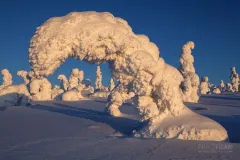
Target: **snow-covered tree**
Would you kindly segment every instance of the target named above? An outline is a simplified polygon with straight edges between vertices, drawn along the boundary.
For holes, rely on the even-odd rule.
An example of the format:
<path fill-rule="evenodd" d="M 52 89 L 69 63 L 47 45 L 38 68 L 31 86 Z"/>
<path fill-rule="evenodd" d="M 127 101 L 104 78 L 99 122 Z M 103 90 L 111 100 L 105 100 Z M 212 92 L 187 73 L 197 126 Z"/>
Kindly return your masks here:
<path fill-rule="evenodd" d="M 52 86 L 50 82 L 45 78 L 37 79 L 39 78 L 32 78 L 31 82 L 30 83 L 30 90 L 31 96 L 32 94 L 31 100 L 36 101 L 40 101 L 51 100 L 52 98 Z"/>
<path fill-rule="evenodd" d="M 12 76 L 7 69 L 2 70 L 2 71 L 4 83 L 3 84 L 0 88 L 3 88 L 1 89 L 0 90 L 0 104 L 9 105 L 25 105 L 27 104 L 30 97 L 31 97 L 29 92 L 27 86 L 26 86 L 29 82 L 28 72 L 24 71 L 20 71 L 19 70 L 18 75 L 24 78 L 24 80 L 25 84 L 13 85 L 12 82 Z"/>
<path fill-rule="evenodd" d="M 197 74 L 195 73 L 195 69 L 193 65 L 194 61 L 194 57 L 192 55 L 192 49 L 194 49 L 194 44 L 192 41 L 188 41 L 182 48 L 182 53 L 180 59 L 179 58 L 180 64 L 181 64 L 179 69 L 182 74 L 184 78 L 184 79 L 181 85 L 182 90 L 183 94 L 183 98 L 185 102 L 198 102 L 199 98 L 199 93 L 198 89 L 199 85 L 199 78 Z"/>
<path fill-rule="evenodd" d="M 0 90 L 4 88 L 5 87 L 12 85 L 13 80 L 12 82 L 12 76 L 10 72 L 6 69 L 3 69 L 1 72 L 1 73 L 3 77 L 3 83 L 0 87 Z"/>
<path fill-rule="evenodd" d="M 201 94 L 206 94 L 210 92 L 209 84 L 208 79 L 208 78 L 206 75 L 204 78 L 203 76 L 200 86 L 200 90 Z"/>
<path fill-rule="evenodd" d="M 134 101 L 139 111 L 139 117 L 147 122 L 141 129 L 134 133 L 135 137 L 156 138 L 174 138 L 188 140 L 200 140 L 223 141 L 228 138 L 226 130 L 221 125 L 214 121 L 199 115 L 193 112 L 184 105 L 180 88 L 180 84 L 184 79 L 181 73 L 175 68 L 166 63 L 162 57 L 159 57 L 159 50 L 157 46 L 149 40 L 148 36 L 135 34 L 125 20 L 118 18 L 107 12 L 97 13 L 99 12 L 73 12 L 63 17 L 52 18 L 40 26 L 31 40 L 29 51 L 29 60 L 33 71 L 36 75 L 43 76 L 47 76 L 53 73 L 68 58 L 74 58 L 96 64 L 109 63 L 110 68 L 113 78 L 119 82 L 119 83 L 109 95 L 106 112 L 113 116 L 120 116 L 122 112 L 118 109 L 123 103 L 125 99 L 125 95 L 133 91 L 135 95 Z"/>
<path fill-rule="evenodd" d="M 222 79 L 218 88 L 223 92 L 225 91 L 225 84 L 223 80 Z"/>
<path fill-rule="evenodd" d="M 102 86 L 102 73 L 100 67 L 101 66 L 97 66 L 96 74 L 95 87 L 96 90 L 101 90 Z"/>
<path fill-rule="evenodd" d="M 229 92 L 233 92 L 233 90 L 234 92 L 233 87 L 231 83 L 227 83 L 226 86 L 226 90 Z"/>
<path fill-rule="evenodd" d="M 234 67 L 232 68 L 231 69 L 231 78 L 230 76 L 231 80 L 233 89 L 234 92 L 238 92 L 239 90 L 239 76 L 236 71 L 236 68 Z"/>
<path fill-rule="evenodd" d="M 114 89 L 115 86 L 113 78 L 111 78 L 110 81 L 109 88 L 108 88 L 110 92 Z"/>
<path fill-rule="evenodd" d="M 69 85 L 68 90 L 70 90 L 78 86 L 79 82 L 79 69 L 78 68 L 74 68 L 74 70 L 73 68 L 69 78 Z"/>
<path fill-rule="evenodd" d="M 64 90 L 65 91 L 67 91 L 69 86 L 69 84 L 68 80 L 65 75 L 61 74 L 60 74 L 57 79 L 60 80 L 60 88 Z"/>

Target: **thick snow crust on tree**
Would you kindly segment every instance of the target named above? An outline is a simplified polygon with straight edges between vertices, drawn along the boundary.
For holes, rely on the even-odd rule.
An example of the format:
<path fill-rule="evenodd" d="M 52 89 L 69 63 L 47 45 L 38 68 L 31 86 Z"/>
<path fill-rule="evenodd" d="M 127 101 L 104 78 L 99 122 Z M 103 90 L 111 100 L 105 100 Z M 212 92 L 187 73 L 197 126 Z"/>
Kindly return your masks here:
<path fill-rule="evenodd" d="M 61 74 L 60 74 L 57 79 L 60 80 L 60 88 L 64 90 L 65 91 L 67 91 L 69 86 L 69 82 L 65 75 Z"/>
<path fill-rule="evenodd" d="M 209 85 L 208 78 L 206 75 L 204 78 L 203 76 L 200 86 L 200 90 L 201 94 L 204 94 L 202 95 L 209 93 L 210 91 Z"/>
<path fill-rule="evenodd" d="M 231 80 L 233 89 L 234 92 L 238 92 L 239 90 L 239 76 L 236 71 L 236 68 L 234 67 L 232 68 L 231 69 L 231 78 L 230 76 Z"/>
<path fill-rule="evenodd" d="M 184 79 L 181 73 L 175 68 L 167 64 L 159 55 L 159 49 L 154 43 L 150 42 L 147 36 L 134 34 L 131 28 L 125 20 L 118 18 L 107 12 L 100 13 L 94 12 L 72 12 L 65 16 L 51 18 L 38 28 L 31 41 L 29 52 L 29 57 L 32 71 L 36 77 L 43 77 L 52 74 L 66 59 L 70 57 L 86 61 L 90 63 L 100 64 L 108 62 L 110 67 L 113 78 L 120 83 L 112 90 L 109 96 L 106 111 L 113 116 L 122 116 L 119 108 L 129 94 L 133 92 L 135 96 L 134 98 L 142 120 L 148 122 L 143 128 L 135 132 L 135 136 L 146 137 L 190 139 L 199 140 L 205 140 L 224 141 L 228 137 L 225 129 L 219 124 L 214 121 L 196 114 L 187 108 L 183 103 L 180 85 Z M 178 120 L 185 117 L 186 121 L 180 121 Z M 80 95 L 76 95 L 76 99 Z"/>
<path fill-rule="evenodd" d="M 200 82 L 199 81 L 199 76 L 195 73 L 195 69 L 193 65 L 194 61 L 194 57 L 192 55 L 192 49 L 194 49 L 194 44 L 192 41 L 188 41 L 182 48 L 182 52 L 181 56 L 179 60 L 181 65 L 180 64 L 180 69 L 179 69 L 182 74 L 184 78 L 184 80 L 181 85 L 182 90 L 183 94 L 183 100 L 186 102 L 198 102 L 199 98 L 199 92 L 198 87 Z"/>
<path fill-rule="evenodd" d="M 5 87 L 12 85 L 13 80 L 12 82 L 12 76 L 10 72 L 6 69 L 3 69 L 1 72 L 1 73 L 3 77 L 3 83 L 0 87 L 0 90 L 4 88 Z"/>
<path fill-rule="evenodd" d="M 96 73 L 95 87 L 96 90 L 100 91 L 102 88 L 102 73 L 100 67 L 101 66 L 97 66 Z"/>
<path fill-rule="evenodd" d="M 36 78 L 32 78 L 31 81 L 30 86 L 30 90 L 31 96 L 32 94 L 31 100 L 36 101 L 42 101 L 51 100 L 52 94 L 52 86 L 50 82 L 45 78 L 39 78 L 41 79 Z"/>
<path fill-rule="evenodd" d="M 74 69 L 73 68 L 69 78 L 69 85 L 68 90 L 70 90 L 78 86 L 79 82 L 79 69 L 75 68 Z"/>

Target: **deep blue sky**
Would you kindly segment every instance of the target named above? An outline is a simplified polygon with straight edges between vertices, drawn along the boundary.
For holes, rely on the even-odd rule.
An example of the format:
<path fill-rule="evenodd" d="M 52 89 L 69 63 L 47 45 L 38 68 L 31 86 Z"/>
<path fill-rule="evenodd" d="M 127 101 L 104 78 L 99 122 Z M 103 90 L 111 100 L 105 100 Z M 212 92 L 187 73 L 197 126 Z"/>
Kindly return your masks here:
<path fill-rule="evenodd" d="M 39 1 L 29 0 L 4 0 L 0 2 L 0 62 L 0 69 L 7 68 L 12 72 L 15 84 L 22 82 L 21 78 L 16 76 L 16 72 L 22 69 L 29 70 L 28 57 L 28 52 L 29 42 L 36 28 L 49 18 L 55 16 L 63 16 L 72 11 L 107 11 L 118 17 L 125 19 L 130 25 L 136 34 L 146 34 L 160 49 L 160 55 L 164 58 L 166 62 L 178 68 L 182 45 L 188 41 L 194 41 L 195 45 L 193 52 L 195 59 L 195 68 L 200 77 L 207 75 L 212 83 L 218 84 L 220 80 L 229 81 L 230 71 L 230 67 L 236 66 L 238 72 L 240 73 L 240 2 L 232 0 L 168 0 L 164 1 L 158 0 L 100 0 L 58 0 L 54 1 L 50 0 L 43 0 Z M 69 59 L 53 76 L 49 77 L 50 81 L 57 84 L 56 76 L 61 73 L 69 74 L 71 69 L 76 67 L 85 71 L 85 77 L 95 81 L 95 72 L 96 66 L 80 61 Z M 110 74 L 107 65 L 101 65 L 104 78 L 104 85 L 108 84 Z"/>

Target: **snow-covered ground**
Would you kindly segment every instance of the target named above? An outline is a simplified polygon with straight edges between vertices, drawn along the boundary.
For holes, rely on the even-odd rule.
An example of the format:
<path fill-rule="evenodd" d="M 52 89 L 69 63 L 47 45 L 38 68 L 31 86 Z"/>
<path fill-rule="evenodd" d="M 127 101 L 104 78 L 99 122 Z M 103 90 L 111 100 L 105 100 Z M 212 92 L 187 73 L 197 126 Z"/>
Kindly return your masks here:
<path fill-rule="evenodd" d="M 122 117 L 112 117 L 105 114 L 104 109 L 107 100 L 101 98 L 95 99 L 91 99 L 78 102 L 65 102 L 57 101 L 37 103 L 26 107 L 21 106 L 13 107 L 0 107 L 0 160 L 121 160 L 201 160 L 199 159 L 210 160 L 239 159 L 240 153 L 240 95 L 228 94 L 222 95 L 210 95 L 202 96 L 198 104 L 186 103 L 186 105 L 196 112 L 206 116 L 216 121 L 226 128 L 231 143 L 198 141 L 188 141 L 173 139 L 140 139 L 131 137 L 131 132 L 143 126 L 138 120 L 136 108 L 129 101 L 120 108 L 123 113 Z"/>

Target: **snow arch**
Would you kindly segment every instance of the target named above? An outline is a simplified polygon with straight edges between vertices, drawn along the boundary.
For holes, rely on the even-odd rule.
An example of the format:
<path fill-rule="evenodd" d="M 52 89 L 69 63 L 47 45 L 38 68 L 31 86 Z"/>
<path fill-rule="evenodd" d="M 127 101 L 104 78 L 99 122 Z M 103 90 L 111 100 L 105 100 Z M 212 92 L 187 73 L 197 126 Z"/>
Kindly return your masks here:
<path fill-rule="evenodd" d="M 140 116 L 143 121 L 147 120 L 150 122 L 139 131 L 135 132 L 135 136 L 148 137 L 171 138 L 205 140 L 215 140 L 219 141 L 227 139 L 227 134 L 223 127 L 211 120 L 200 116 L 190 111 L 183 103 L 180 89 L 180 85 L 183 80 L 181 73 L 173 67 L 165 63 L 163 59 L 159 56 L 159 49 L 154 43 L 150 42 L 147 36 L 134 34 L 127 22 L 120 18 L 116 18 L 112 14 L 105 12 L 101 13 L 93 12 L 74 12 L 65 16 L 51 18 L 38 28 L 31 41 L 29 52 L 29 58 L 33 74 L 37 77 L 47 76 L 53 73 L 66 59 L 70 57 L 97 64 L 109 63 L 113 78 L 119 82 L 119 85 L 115 87 L 109 96 L 106 111 L 113 116 L 122 116 L 118 108 L 122 103 L 134 93 Z M 192 119 L 191 123 L 178 120 L 184 115 L 191 115 Z M 198 124 L 199 120 L 208 122 L 209 126 L 203 126 Z M 169 117 L 172 121 L 166 121 Z"/>

